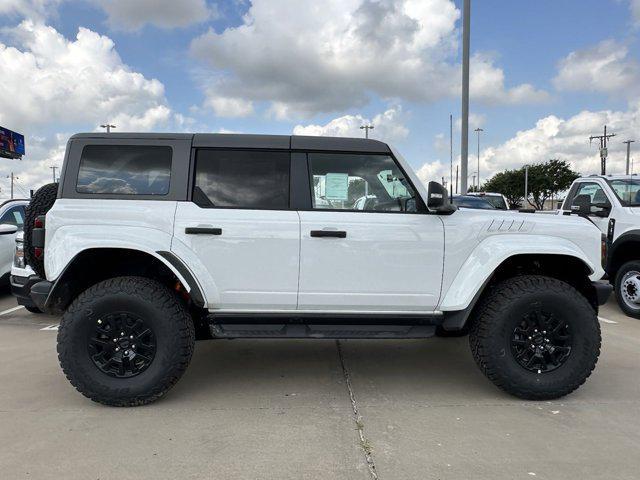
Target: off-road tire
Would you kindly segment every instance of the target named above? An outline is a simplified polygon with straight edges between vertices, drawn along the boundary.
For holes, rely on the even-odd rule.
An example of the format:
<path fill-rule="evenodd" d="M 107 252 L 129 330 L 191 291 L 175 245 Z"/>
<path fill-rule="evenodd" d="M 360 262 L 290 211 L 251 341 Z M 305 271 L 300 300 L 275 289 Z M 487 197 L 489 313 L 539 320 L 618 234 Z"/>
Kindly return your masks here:
<path fill-rule="evenodd" d="M 46 214 L 51 208 L 56 200 L 58 189 L 58 183 L 51 183 L 43 186 L 35 192 L 29 204 L 26 208 L 24 227 L 24 254 L 26 263 L 34 270 L 36 274 L 45 279 L 44 262 L 43 258 L 39 259 L 35 257 L 34 248 L 32 244 L 32 233 L 34 226 L 34 222 L 38 216 Z"/>
<path fill-rule="evenodd" d="M 141 277 L 115 277 L 101 282 L 91 287 L 76 298 L 63 316 L 57 338 L 57 348 L 59 361 L 68 380 L 80 393 L 96 402 L 112 406 L 138 406 L 148 404 L 162 397 L 181 377 L 187 368 L 193 353 L 195 341 L 194 324 L 183 303 L 176 294 L 155 280 Z M 100 370 L 90 357 L 88 345 L 95 325 L 104 316 L 116 312 L 129 312 L 143 318 L 154 334 L 156 342 L 155 356 L 147 368 L 135 376 L 127 378 L 116 378 Z"/>
<path fill-rule="evenodd" d="M 586 298 L 569 284 L 553 278 L 534 275 L 525 275 L 505 280 L 493 287 L 481 302 L 471 325 L 469 340 L 473 356 L 480 369 L 496 386 L 517 397 L 533 400 L 547 400 L 561 397 L 572 392 L 585 382 L 595 367 L 600 352 L 601 336 L 597 314 Z M 511 348 L 511 338 L 514 329 L 522 317 L 534 308 L 541 308 L 567 321 L 572 335 L 572 349 L 565 362 L 553 371 L 538 373 L 526 369 L 517 362 Z"/>
<path fill-rule="evenodd" d="M 640 319 L 640 308 L 636 309 L 631 308 L 630 306 L 626 304 L 622 296 L 622 279 L 627 272 L 634 270 L 640 272 L 640 261 L 636 260 L 632 260 L 622 265 L 616 274 L 615 281 L 615 295 L 618 304 L 625 314 L 636 319 Z"/>
<path fill-rule="evenodd" d="M 36 314 L 41 314 L 44 312 L 38 308 L 37 307 L 25 306 L 25 308 L 28 312 Z"/>

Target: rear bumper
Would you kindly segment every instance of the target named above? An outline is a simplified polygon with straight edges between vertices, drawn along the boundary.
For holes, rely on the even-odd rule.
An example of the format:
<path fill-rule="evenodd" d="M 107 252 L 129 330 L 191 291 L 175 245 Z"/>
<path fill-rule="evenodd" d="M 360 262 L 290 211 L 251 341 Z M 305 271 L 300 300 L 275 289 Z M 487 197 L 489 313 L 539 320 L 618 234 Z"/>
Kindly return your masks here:
<path fill-rule="evenodd" d="M 32 286 L 41 281 L 42 279 L 36 275 L 32 275 L 28 277 L 14 275 L 10 275 L 10 286 L 12 295 L 16 297 L 18 304 L 28 307 L 37 307 L 31 297 Z"/>
<path fill-rule="evenodd" d="M 599 306 L 605 304 L 608 300 L 613 290 L 613 286 L 607 281 L 595 281 L 591 283 L 595 290 L 597 303 Z"/>

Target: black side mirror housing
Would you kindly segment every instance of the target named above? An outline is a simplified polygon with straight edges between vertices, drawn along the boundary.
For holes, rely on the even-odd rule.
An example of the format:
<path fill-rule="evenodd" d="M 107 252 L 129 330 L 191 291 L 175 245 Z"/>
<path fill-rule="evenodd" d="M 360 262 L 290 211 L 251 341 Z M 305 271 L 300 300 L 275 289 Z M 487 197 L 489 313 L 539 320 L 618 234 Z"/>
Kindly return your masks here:
<path fill-rule="evenodd" d="M 448 214 L 452 213 L 458 209 L 450 203 L 447 190 L 439 183 L 431 180 L 428 185 L 428 189 L 427 208 L 432 211 L 435 211 L 439 213 Z"/>
<path fill-rule="evenodd" d="M 588 194 L 583 194 L 575 197 L 575 198 L 571 206 L 572 213 L 576 213 L 580 216 L 587 216 L 591 214 L 591 198 Z"/>

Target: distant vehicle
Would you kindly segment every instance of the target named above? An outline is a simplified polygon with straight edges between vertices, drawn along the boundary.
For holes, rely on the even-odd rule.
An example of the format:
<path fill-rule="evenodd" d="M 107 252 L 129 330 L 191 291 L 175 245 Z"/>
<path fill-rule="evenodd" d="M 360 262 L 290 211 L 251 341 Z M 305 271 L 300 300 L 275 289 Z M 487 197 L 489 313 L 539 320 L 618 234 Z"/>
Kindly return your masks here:
<path fill-rule="evenodd" d="M 576 179 L 572 186 L 558 214 L 567 215 L 576 214 L 588 219 L 599 228 L 605 237 L 608 248 L 605 268 L 610 281 L 615 287 L 615 293 L 619 306 L 627 315 L 640 319 L 640 178 L 636 175 L 595 175 Z"/>
<path fill-rule="evenodd" d="M 489 210 L 495 210 L 496 207 L 486 199 L 482 197 L 467 195 L 457 195 L 452 197 L 452 201 L 455 206 L 462 208 L 478 209 Z"/>
<path fill-rule="evenodd" d="M 25 208 L 29 201 L 15 199 L 6 201 L 0 205 L 0 227 L 3 227 L 0 231 L 0 282 L 3 286 L 7 283 L 12 266 L 15 246 L 15 233 L 23 230 L 25 215 Z"/>
<path fill-rule="evenodd" d="M 493 205 L 496 209 L 505 210 L 509 210 L 509 205 L 507 200 L 505 196 L 499 193 L 485 192 L 468 192 L 467 195 L 480 197 L 483 198 Z"/>

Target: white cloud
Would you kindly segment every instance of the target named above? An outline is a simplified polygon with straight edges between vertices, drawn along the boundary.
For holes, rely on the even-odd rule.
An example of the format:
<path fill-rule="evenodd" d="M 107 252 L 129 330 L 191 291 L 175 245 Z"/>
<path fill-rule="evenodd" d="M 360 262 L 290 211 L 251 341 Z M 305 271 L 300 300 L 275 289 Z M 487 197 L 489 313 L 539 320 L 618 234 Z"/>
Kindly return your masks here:
<path fill-rule="evenodd" d="M 408 128 L 402 122 L 403 113 L 400 107 L 393 107 L 380 114 L 375 115 L 371 120 L 366 118 L 361 115 L 345 115 L 334 119 L 323 125 L 298 125 L 293 128 L 293 135 L 329 136 L 346 137 L 363 137 L 363 132 L 359 127 L 366 124 L 372 124 L 375 128 L 369 132 L 369 137 L 390 142 L 396 141 L 407 137 L 409 132 Z"/>
<path fill-rule="evenodd" d="M 630 0 L 630 8 L 633 19 L 636 24 L 636 25 L 640 25 L 640 0 Z"/>
<path fill-rule="evenodd" d="M 17 46 L 10 46 L 0 43 L 0 64 L 4 65 L 0 85 L 3 93 L 0 97 L 0 123 L 22 130 L 32 129 L 40 125 L 85 123 L 93 127 L 99 122 L 119 120 L 122 124 L 122 129 L 128 128 L 129 123 L 138 128 L 150 129 L 165 117 L 168 109 L 164 95 L 164 86 L 158 80 L 145 78 L 142 74 L 133 71 L 122 62 L 111 39 L 81 27 L 75 40 L 68 40 L 52 27 L 24 20 L 19 26 L 11 30 L 11 36 L 15 39 Z"/>
<path fill-rule="evenodd" d="M 25 134 L 27 153 L 23 161 L 1 161 L 2 170 L 0 176 L 4 181 L 1 196 L 9 196 L 5 176 L 13 170 L 19 178 L 18 183 L 26 192 L 51 180 L 51 165 L 61 166 L 66 141 L 71 133 L 80 130 L 93 130 L 106 121 L 117 124 L 117 131 L 144 131 L 180 127 L 192 119 L 173 113 L 167 104 L 162 83 L 154 79 L 148 79 L 122 62 L 111 39 L 84 28 L 80 29 L 75 39 L 67 39 L 52 27 L 24 20 L 18 27 L 3 30 L 11 41 L 11 46 L 0 42 L 0 63 L 3 69 L 0 79 L 0 124 Z"/>
<path fill-rule="evenodd" d="M 108 16 L 109 25 L 114 29 L 123 30 L 136 30 L 141 28 L 146 24 L 151 24 L 163 28 L 185 27 L 192 24 L 204 22 L 217 15 L 216 11 L 208 6 L 205 0 L 93 0 L 104 9 Z"/>
<path fill-rule="evenodd" d="M 608 131 L 617 134 L 609 143 L 609 155 L 607 165 L 607 173 L 624 173 L 626 166 L 626 147 L 622 142 L 629 138 L 633 138 L 640 128 L 640 100 L 625 111 L 583 111 L 569 118 L 565 119 L 552 115 L 538 120 L 532 128 L 518 132 L 510 139 L 499 145 L 484 149 L 481 153 L 481 174 L 483 181 L 498 172 L 507 169 L 519 168 L 527 164 L 539 163 L 554 158 L 568 161 L 574 169 L 584 175 L 600 173 L 599 142 L 589 143 L 589 136 L 602 134 L 603 125 L 608 125 Z M 424 165 L 419 170 L 423 180 L 439 180 L 444 175 L 449 178 L 449 164 L 436 161 Z M 469 158 L 469 173 L 477 171 L 475 155 L 471 154 Z M 640 155 L 636 154 L 635 172 L 640 174 Z"/>
<path fill-rule="evenodd" d="M 401 99 L 427 102 L 460 95 L 460 70 L 457 62 L 459 29 L 455 26 L 460 14 L 452 0 L 328 0 L 321 2 L 309 0 L 254 0 L 239 26 L 230 27 L 220 32 L 211 29 L 192 42 L 191 53 L 211 70 L 205 73 L 204 89 L 218 98 L 225 97 L 268 103 L 270 113 L 278 118 L 363 107 L 373 94 L 386 99 Z M 526 84 L 510 88 L 505 87 L 504 74 L 488 56 L 475 55 L 471 84 L 475 100 L 496 103 L 538 102 L 546 99 L 546 94 Z"/>
<path fill-rule="evenodd" d="M 554 79 L 554 84 L 559 90 L 574 91 L 602 92 L 623 95 L 630 95 L 638 92 L 638 84 L 640 80 L 640 67 L 636 61 L 628 58 L 628 47 L 613 40 L 605 40 L 590 48 L 572 52 L 559 62 L 559 70 L 557 75 Z"/>
<path fill-rule="evenodd" d="M 214 94 L 209 94 L 204 105 L 212 108 L 216 115 L 224 117 L 245 117 L 254 113 L 253 102 L 245 100 L 241 98 L 221 97 Z"/>
<path fill-rule="evenodd" d="M 54 11 L 63 0 L 0 0 L 0 15 L 14 15 L 26 18 L 41 20 L 48 16 L 53 11 Z"/>

